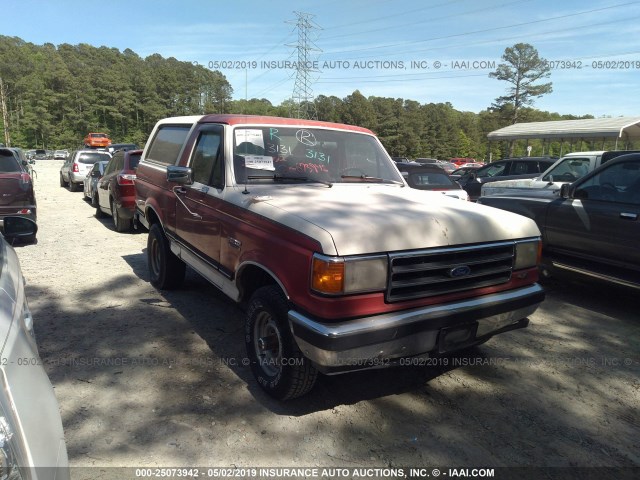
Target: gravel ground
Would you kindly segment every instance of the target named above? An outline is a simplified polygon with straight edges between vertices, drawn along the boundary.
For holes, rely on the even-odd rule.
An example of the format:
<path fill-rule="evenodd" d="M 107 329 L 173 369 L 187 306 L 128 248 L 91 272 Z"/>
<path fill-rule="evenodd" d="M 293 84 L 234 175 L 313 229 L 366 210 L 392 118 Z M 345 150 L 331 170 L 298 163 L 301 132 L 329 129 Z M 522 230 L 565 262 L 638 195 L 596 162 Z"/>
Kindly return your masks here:
<path fill-rule="evenodd" d="M 37 244 L 16 247 L 24 273 L 40 351 L 60 404 L 70 463 L 73 467 L 102 467 L 100 479 L 109 475 L 105 467 L 238 466 L 399 467 L 403 466 L 492 467 L 519 466 L 578 467 L 640 467 L 639 316 L 636 292 L 564 276 L 546 283 L 548 296 L 527 329 L 506 333 L 464 354 L 435 361 L 428 367 L 405 367 L 322 378 L 309 396 L 282 404 L 265 395 L 254 382 L 249 367 L 244 366 L 243 312 L 191 270 L 182 289 L 160 293 L 149 284 L 146 266 L 146 231 L 116 234 L 110 218 L 98 219 L 80 192 L 72 193 L 58 185 L 59 161 L 43 161 L 36 164 L 39 233 Z M 73 470 L 73 478 L 92 478 L 84 469 Z"/>

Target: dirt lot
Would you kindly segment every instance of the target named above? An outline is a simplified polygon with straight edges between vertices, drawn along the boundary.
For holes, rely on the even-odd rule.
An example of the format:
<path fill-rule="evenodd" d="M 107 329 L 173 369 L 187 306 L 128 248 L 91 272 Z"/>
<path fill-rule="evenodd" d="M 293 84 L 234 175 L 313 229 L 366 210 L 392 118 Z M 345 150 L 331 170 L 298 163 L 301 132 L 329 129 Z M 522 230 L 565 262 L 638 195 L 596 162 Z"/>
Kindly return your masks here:
<path fill-rule="evenodd" d="M 466 354 L 442 360 L 430 368 L 405 367 L 322 378 L 310 396 L 283 404 L 266 397 L 254 382 L 249 367 L 243 366 L 243 312 L 191 270 L 182 289 L 172 292 L 158 292 L 148 282 L 146 266 L 146 232 L 117 234 L 110 219 L 96 219 L 94 209 L 77 193 L 58 187 L 59 161 L 41 161 L 35 168 L 40 230 L 37 244 L 16 247 L 21 261 L 41 354 L 59 400 L 71 466 L 94 466 L 247 466 L 394 467 L 406 466 L 487 467 L 518 466 L 585 467 L 640 467 L 640 317 L 636 292 L 562 276 L 546 284 L 549 295 L 527 329 L 504 334 Z"/>

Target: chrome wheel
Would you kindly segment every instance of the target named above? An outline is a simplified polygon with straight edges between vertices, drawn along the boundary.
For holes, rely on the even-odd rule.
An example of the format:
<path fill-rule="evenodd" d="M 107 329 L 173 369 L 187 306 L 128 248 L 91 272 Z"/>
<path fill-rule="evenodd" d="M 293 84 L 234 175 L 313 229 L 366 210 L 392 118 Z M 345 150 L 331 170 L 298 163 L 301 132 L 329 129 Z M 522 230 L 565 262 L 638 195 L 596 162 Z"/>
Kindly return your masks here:
<path fill-rule="evenodd" d="M 276 322 L 268 312 L 262 310 L 256 319 L 254 326 L 254 347 L 256 356 L 260 366 L 265 373 L 270 376 L 275 376 L 280 373 L 282 366 L 282 339 Z"/>

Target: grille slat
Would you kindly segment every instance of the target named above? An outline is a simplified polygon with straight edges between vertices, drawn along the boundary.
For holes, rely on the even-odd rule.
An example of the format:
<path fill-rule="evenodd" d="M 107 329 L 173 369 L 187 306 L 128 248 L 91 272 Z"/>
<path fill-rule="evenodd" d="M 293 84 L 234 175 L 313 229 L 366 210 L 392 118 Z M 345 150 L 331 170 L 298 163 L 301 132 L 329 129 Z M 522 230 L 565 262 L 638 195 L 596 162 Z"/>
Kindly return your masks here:
<path fill-rule="evenodd" d="M 386 297 L 389 302 L 428 297 L 495 285 L 509 281 L 512 273 L 515 247 L 514 242 L 505 242 L 463 247 L 456 247 L 390 255 L 390 278 Z"/>

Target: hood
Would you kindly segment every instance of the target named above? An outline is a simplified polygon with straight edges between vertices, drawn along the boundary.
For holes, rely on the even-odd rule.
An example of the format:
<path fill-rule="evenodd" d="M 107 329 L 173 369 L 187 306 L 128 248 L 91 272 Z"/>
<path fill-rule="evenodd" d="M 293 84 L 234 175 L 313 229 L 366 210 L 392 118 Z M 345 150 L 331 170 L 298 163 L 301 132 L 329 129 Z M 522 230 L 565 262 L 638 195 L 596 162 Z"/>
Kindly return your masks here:
<path fill-rule="evenodd" d="M 539 236 L 540 232 L 533 221 L 525 217 L 448 197 L 438 192 L 421 191 L 405 187 L 386 185 L 338 185 L 328 188 L 324 185 L 282 186 L 258 192 L 255 186 L 250 197 L 244 196 L 245 207 L 261 215 L 299 231 L 319 241 L 325 254 L 334 255 L 355 255 L 478 243 Z"/>

